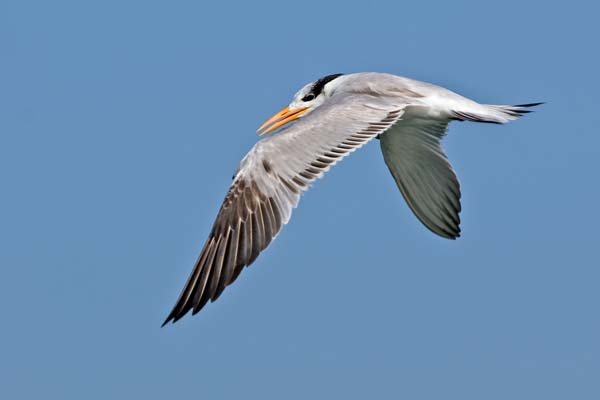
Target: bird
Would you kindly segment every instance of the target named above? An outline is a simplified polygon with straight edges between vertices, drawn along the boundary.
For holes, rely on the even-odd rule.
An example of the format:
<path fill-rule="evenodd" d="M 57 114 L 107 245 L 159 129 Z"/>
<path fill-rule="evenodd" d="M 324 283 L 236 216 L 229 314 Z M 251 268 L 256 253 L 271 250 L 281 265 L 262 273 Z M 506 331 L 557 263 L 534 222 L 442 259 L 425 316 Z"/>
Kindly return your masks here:
<path fill-rule="evenodd" d="M 542 104 L 498 105 L 481 104 L 440 86 L 391 74 L 376 72 L 327 75 L 302 87 L 294 96 L 289 104 L 262 124 L 257 131 L 261 137 L 278 129 L 277 133 L 260 139 L 241 161 L 208 237 L 177 301 L 163 324 L 177 321 L 189 312 L 196 315 L 209 301 L 214 302 L 227 286 L 234 282 L 244 267 L 252 264 L 288 222 L 304 191 L 335 164 L 373 139 L 379 139 L 384 160 L 408 206 L 425 227 L 443 238 L 455 239 L 460 236 L 461 191 L 458 179 L 440 143 L 452 121 L 467 121 L 498 124 L 504 124 L 530 112 L 530 108 Z"/>

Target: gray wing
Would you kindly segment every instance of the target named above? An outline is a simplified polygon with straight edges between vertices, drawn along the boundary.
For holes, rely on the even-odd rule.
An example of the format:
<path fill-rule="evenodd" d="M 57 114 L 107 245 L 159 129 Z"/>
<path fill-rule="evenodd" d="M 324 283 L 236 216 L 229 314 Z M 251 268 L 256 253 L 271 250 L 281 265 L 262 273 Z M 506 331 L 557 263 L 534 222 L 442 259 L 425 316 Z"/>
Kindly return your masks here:
<path fill-rule="evenodd" d="M 421 222 L 429 229 L 438 235 L 450 239 L 454 239 L 460 236 L 460 219 L 459 214 L 461 210 L 460 198 L 461 196 L 459 183 L 451 165 L 443 151 L 440 143 L 447 130 L 449 120 L 435 120 L 416 116 L 404 118 L 380 137 L 380 143 L 385 161 L 410 208 Z"/>
<path fill-rule="evenodd" d="M 282 226 L 288 222 L 292 211 L 298 203 L 301 194 L 312 182 L 340 160 L 392 126 L 403 113 L 404 104 L 395 104 L 367 96 L 353 95 L 344 95 L 325 103 L 292 125 L 258 142 L 243 159 L 210 233 L 191 274 L 178 300 L 163 325 L 170 321 L 175 322 L 191 310 L 194 315 L 210 300 L 215 301 L 227 285 L 234 281 L 245 266 L 250 265 L 278 233 Z"/>

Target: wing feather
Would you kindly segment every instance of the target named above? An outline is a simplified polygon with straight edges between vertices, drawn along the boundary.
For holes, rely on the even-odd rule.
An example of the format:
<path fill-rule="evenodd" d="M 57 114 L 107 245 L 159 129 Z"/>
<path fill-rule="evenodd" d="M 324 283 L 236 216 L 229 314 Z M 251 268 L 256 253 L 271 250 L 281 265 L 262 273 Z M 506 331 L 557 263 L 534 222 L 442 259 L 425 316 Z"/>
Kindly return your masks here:
<path fill-rule="evenodd" d="M 321 176 L 340 160 L 392 126 L 400 117 L 406 104 L 391 103 L 371 98 L 365 104 L 365 96 L 345 95 L 322 105 L 292 125 L 258 142 L 242 161 L 218 214 L 208 239 L 178 300 L 163 325 L 170 321 L 175 322 L 191 310 L 194 315 L 210 300 L 215 301 L 225 288 L 235 280 L 243 268 L 251 264 L 276 236 L 283 225 L 289 221 L 293 209 L 297 206 L 302 192 L 308 189 L 311 183 Z"/>
<path fill-rule="evenodd" d="M 441 140 L 445 134 L 449 120 L 437 120 L 415 117 L 412 112 L 408 112 L 409 117 L 399 122 L 381 136 L 381 146 L 385 161 L 407 203 L 415 215 L 428 229 L 445 238 L 454 239 L 460 236 L 460 186 L 452 167 L 442 149 Z"/>

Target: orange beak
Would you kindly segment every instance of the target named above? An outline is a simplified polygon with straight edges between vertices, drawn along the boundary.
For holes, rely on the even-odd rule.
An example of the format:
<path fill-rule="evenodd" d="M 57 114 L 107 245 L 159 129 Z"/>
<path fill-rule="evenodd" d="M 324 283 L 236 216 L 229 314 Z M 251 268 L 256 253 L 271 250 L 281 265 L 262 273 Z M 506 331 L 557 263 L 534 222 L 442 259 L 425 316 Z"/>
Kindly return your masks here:
<path fill-rule="evenodd" d="M 291 110 L 287 106 L 266 121 L 258 128 L 259 136 L 263 136 L 284 125 L 299 118 L 307 111 L 309 107 L 302 107 L 297 109 Z M 269 127 L 262 132 L 259 132 L 267 127 Z"/>

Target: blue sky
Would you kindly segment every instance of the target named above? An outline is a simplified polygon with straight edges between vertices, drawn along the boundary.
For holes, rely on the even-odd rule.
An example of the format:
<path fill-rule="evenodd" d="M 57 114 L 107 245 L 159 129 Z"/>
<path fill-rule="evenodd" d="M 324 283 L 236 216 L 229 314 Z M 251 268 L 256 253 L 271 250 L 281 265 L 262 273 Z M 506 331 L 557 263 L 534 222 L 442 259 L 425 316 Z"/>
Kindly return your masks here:
<path fill-rule="evenodd" d="M 599 233 L 599 72 L 597 5 L 587 2 L 560 3 L 507 1 L 485 5 L 480 2 L 276 2 L 256 4 L 134 1 L 45 1 L 0 1 L 0 266 L 0 310 L 3 319 L 0 346 L 0 389 L 2 398 L 132 398 L 161 399 L 178 397 L 292 399 L 320 398 L 499 399 L 597 399 L 600 395 Z M 504 104 L 546 101 L 539 111 L 507 126 L 454 123 L 444 145 L 460 179 L 463 193 L 462 236 L 457 242 L 440 239 L 422 227 L 404 203 L 375 143 L 353 154 L 308 191 L 290 223 L 271 246 L 219 299 L 194 317 L 160 328 L 184 283 L 209 230 L 239 160 L 258 138 L 254 130 L 306 83 L 329 73 L 363 71 L 389 72 L 436 83 L 482 102 Z"/>

